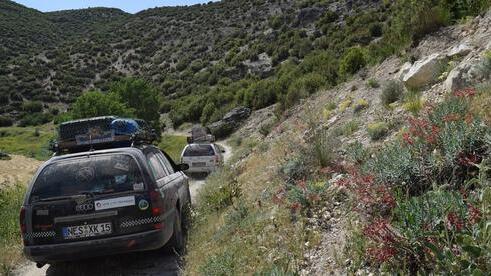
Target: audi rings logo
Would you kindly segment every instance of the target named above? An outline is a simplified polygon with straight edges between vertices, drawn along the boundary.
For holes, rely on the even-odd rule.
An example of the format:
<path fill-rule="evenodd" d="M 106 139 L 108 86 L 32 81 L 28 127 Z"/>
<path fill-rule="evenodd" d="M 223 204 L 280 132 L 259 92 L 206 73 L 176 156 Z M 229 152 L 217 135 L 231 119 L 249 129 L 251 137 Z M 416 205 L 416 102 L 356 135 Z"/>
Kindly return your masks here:
<path fill-rule="evenodd" d="M 94 209 L 94 204 L 92 203 L 85 203 L 87 204 L 82 204 L 76 205 L 75 209 L 76 209 L 77 212 L 89 211 Z"/>

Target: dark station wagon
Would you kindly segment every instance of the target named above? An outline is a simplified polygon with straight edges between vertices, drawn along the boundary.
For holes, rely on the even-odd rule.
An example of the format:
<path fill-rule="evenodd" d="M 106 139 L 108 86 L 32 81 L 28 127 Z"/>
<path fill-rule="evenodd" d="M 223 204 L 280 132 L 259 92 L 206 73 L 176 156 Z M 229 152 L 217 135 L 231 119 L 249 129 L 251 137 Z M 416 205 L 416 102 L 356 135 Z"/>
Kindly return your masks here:
<path fill-rule="evenodd" d="M 158 249 L 165 245 L 178 251 L 183 249 L 188 218 L 191 201 L 188 180 L 183 171 L 187 169 L 187 165 L 176 165 L 169 156 L 153 145 L 141 145 L 72 153 L 53 157 L 38 170 L 29 187 L 21 210 L 20 221 L 25 255 L 40 267 L 45 264 L 128 252 Z"/>

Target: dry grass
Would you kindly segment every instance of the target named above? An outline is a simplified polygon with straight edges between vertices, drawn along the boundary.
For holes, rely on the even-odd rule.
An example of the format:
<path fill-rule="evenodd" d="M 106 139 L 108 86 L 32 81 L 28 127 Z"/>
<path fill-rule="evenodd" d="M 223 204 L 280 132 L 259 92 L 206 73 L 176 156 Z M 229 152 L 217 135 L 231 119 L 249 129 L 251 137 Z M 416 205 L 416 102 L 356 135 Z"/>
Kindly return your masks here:
<path fill-rule="evenodd" d="M 472 102 L 473 109 L 486 123 L 491 124 L 491 82 L 489 82 L 479 86 L 477 90 L 477 94 L 474 98 Z"/>
<path fill-rule="evenodd" d="M 278 205 L 271 200 L 272 196 L 279 187 L 277 172 L 288 156 L 299 148 L 300 139 L 291 137 L 299 137 L 303 126 L 294 124 L 285 125 L 282 134 L 277 136 L 274 141 L 261 142 L 268 145 L 263 147 L 259 144 L 252 148 L 249 157 L 242 162 L 234 171 L 234 180 L 240 185 L 241 196 L 235 198 L 232 205 L 217 211 L 203 210 L 205 202 L 201 201 L 190 238 L 186 260 L 185 275 L 249 275 L 259 271 L 270 275 L 274 271 L 298 271 L 303 254 L 306 249 L 305 242 L 309 240 L 311 244 L 319 242 L 319 237 L 312 233 L 305 231 L 303 219 L 292 220 L 289 209 Z M 206 184 L 222 186 L 227 184 L 213 176 Z M 241 143 L 236 150 L 241 151 L 240 147 L 250 147 L 245 143 Z"/>

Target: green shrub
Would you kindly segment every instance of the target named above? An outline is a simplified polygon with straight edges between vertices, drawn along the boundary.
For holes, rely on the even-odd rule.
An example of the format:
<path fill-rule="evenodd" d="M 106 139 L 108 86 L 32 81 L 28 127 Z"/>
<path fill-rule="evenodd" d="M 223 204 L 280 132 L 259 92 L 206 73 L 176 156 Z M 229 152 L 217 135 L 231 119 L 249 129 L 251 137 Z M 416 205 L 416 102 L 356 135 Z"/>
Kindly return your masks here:
<path fill-rule="evenodd" d="M 22 108 L 25 112 L 34 113 L 42 112 L 43 110 L 43 106 L 42 102 L 37 101 L 33 101 L 31 102 L 27 102 L 23 103 Z"/>
<path fill-rule="evenodd" d="M 403 106 L 405 110 L 410 112 L 414 115 L 417 115 L 421 109 L 422 109 L 424 104 L 424 101 L 421 97 L 421 93 L 418 91 L 409 91 L 404 97 L 404 104 Z"/>
<path fill-rule="evenodd" d="M 0 127 L 8 127 L 13 125 L 13 120 L 8 117 L 4 116 L 0 116 Z"/>
<path fill-rule="evenodd" d="M 357 120 L 353 120 L 346 122 L 340 129 L 340 134 L 341 134 L 347 137 L 350 136 L 357 131 L 358 131 L 360 124 Z"/>
<path fill-rule="evenodd" d="M 340 75 L 345 76 L 354 74 L 357 72 L 367 64 L 367 59 L 366 61 L 365 53 L 363 49 L 358 47 L 353 47 L 355 48 L 351 48 L 341 57 L 340 62 L 339 71 L 340 69 Z"/>
<path fill-rule="evenodd" d="M 359 142 L 357 141 L 352 143 L 348 144 L 344 150 L 347 158 L 350 161 L 355 164 L 359 164 L 364 163 L 370 156 L 370 152 Z"/>
<path fill-rule="evenodd" d="M 366 170 L 375 174 L 378 179 L 403 186 L 405 191 L 415 194 L 425 191 L 434 183 L 445 183 L 455 188 L 461 187 L 464 180 L 475 174 L 472 163 L 477 161 L 486 153 L 490 146 L 485 141 L 490 129 L 483 125 L 480 120 L 472 117 L 470 113 L 469 99 L 465 98 L 452 96 L 434 107 L 430 113 L 421 118 L 409 118 L 409 129 L 402 134 L 402 139 L 386 145 L 367 163 Z"/>
<path fill-rule="evenodd" d="M 491 50 L 489 50 L 485 52 L 483 59 L 479 65 L 478 70 L 479 68 L 479 73 L 480 73 L 482 77 L 488 80 L 491 79 Z"/>
<path fill-rule="evenodd" d="M 230 275 L 234 275 L 236 271 L 237 258 L 240 257 L 236 254 L 235 254 L 229 250 L 227 250 L 219 254 L 210 256 L 205 264 L 199 269 L 202 275 L 219 275 L 223 276 Z"/>
<path fill-rule="evenodd" d="M 491 254 L 489 250 L 491 245 L 491 225 L 481 217 L 485 211 L 480 207 L 481 203 L 472 202 L 472 200 L 463 198 L 461 194 L 457 192 L 437 191 L 428 192 L 422 196 L 399 202 L 394 210 L 393 225 L 401 237 L 394 242 L 398 251 L 396 261 L 392 262 L 393 267 L 423 273 L 431 271 L 446 274 L 478 274 L 489 269 L 489 264 L 491 260 Z M 410 264 L 406 263 L 412 259 L 417 261 Z M 484 193 L 489 193 L 485 189 Z"/>
<path fill-rule="evenodd" d="M 21 260 L 21 243 L 19 231 L 19 211 L 24 199 L 25 187 L 24 185 L 16 184 L 11 187 L 3 187 L 0 190 L 0 203 L 2 207 L 0 210 L 0 219 L 2 222 L 0 225 L 0 249 L 2 253 L 0 257 L 0 268 L 8 275 L 11 270 L 17 265 L 17 262 Z"/>
<path fill-rule="evenodd" d="M 327 130 L 320 130 L 315 133 L 309 142 L 310 146 L 309 154 L 314 158 L 315 164 L 321 167 L 321 168 L 326 167 L 332 164 L 335 160 L 337 156 L 336 152 L 339 142 L 339 140 Z"/>
<path fill-rule="evenodd" d="M 162 100 L 160 93 L 156 87 L 149 82 L 141 79 L 127 78 L 113 84 L 110 89 L 109 97 L 111 97 L 110 101 L 117 101 L 116 97 L 111 96 L 111 94 L 117 95 L 121 103 L 122 103 L 128 107 L 123 113 L 129 114 L 133 113 L 137 118 L 146 120 L 156 131 L 160 136 L 160 115 L 159 111 Z M 113 108 L 120 108 L 116 102 L 111 102 L 110 105 Z M 112 115 L 120 115 L 114 113 L 115 112 L 122 112 L 119 110 L 114 110 Z"/>
<path fill-rule="evenodd" d="M 225 167 L 209 176 L 206 183 L 200 191 L 198 199 L 200 211 L 207 213 L 220 210 L 231 205 L 234 199 L 240 197 L 241 193 L 241 189 L 230 168 Z"/>
<path fill-rule="evenodd" d="M 385 137 L 388 134 L 389 128 L 387 124 L 388 123 L 381 122 L 378 122 L 370 124 L 367 126 L 367 130 L 368 134 L 372 141 L 376 141 L 381 139 Z"/>
<path fill-rule="evenodd" d="M 375 79 L 371 78 L 373 79 L 369 79 L 367 82 L 367 86 L 371 88 L 379 88 L 380 86 L 379 82 Z"/>
<path fill-rule="evenodd" d="M 369 103 L 364 99 L 358 99 L 360 100 L 356 101 L 353 107 L 353 111 L 356 113 L 360 112 L 365 109 L 369 107 Z"/>
<path fill-rule="evenodd" d="M 19 126 L 23 127 L 28 126 L 36 126 L 40 125 L 45 124 L 51 121 L 53 117 L 50 113 L 33 113 L 31 114 L 27 114 L 20 120 L 19 125 Z"/>
<path fill-rule="evenodd" d="M 401 99 L 403 95 L 404 90 L 403 85 L 399 81 L 391 80 L 385 86 L 380 97 L 382 103 L 386 106 L 387 106 Z"/>
<path fill-rule="evenodd" d="M 112 115 L 124 117 L 130 117 L 134 116 L 134 109 L 130 108 L 125 104 L 124 104 L 119 96 L 113 93 L 103 93 L 99 91 L 89 91 L 80 96 L 71 107 L 72 108 L 71 112 L 73 119 L 77 119 Z"/>

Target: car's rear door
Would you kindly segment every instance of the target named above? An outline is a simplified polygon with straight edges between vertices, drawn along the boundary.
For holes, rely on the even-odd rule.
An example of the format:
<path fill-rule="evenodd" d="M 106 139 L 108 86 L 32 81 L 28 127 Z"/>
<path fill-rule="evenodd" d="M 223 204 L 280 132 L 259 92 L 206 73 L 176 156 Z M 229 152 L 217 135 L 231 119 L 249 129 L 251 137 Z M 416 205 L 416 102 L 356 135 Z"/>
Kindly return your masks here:
<path fill-rule="evenodd" d="M 153 225 L 141 223 L 152 216 L 150 202 L 151 200 L 147 191 L 149 185 L 142 172 L 142 167 L 132 155 L 119 153 L 88 156 L 60 162 L 59 167 L 47 167 L 43 170 L 34 184 L 28 205 L 28 214 L 30 218 L 25 237 L 28 244 L 40 244 L 61 243 L 101 238 L 121 235 L 153 229 Z"/>
<path fill-rule="evenodd" d="M 168 179 L 172 179 L 170 185 L 174 185 L 176 186 L 181 207 L 185 204 L 190 203 L 189 186 L 188 181 L 188 177 L 182 172 L 176 169 L 175 165 L 171 158 L 166 154 L 159 150 L 157 155 L 171 177 Z"/>

